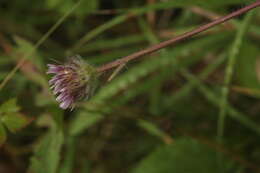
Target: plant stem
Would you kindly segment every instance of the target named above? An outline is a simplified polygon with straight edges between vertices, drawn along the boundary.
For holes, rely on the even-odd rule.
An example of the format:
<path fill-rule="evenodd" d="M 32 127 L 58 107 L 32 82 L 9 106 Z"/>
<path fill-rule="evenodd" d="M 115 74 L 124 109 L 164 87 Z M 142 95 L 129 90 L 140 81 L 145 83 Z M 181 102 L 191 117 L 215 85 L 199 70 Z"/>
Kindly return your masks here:
<path fill-rule="evenodd" d="M 217 133 L 217 139 L 219 143 L 222 143 L 223 141 L 224 130 L 225 124 L 225 119 L 227 111 L 228 96 L 230 84 L 232 79 L 234 69 L 237 57 L 241 48 L 243 41 L 243 36 L 244 38 L 249 27 L 250 21 L 252 19 L 253 13 L 248 13 L 245 17 L 245 18 L 241 26 L 242 27 L 239 27 L 236 37 L 232 46 L 231 49 L 226 68 L 225 76 L 224 80 L 224 84 L 222 88 L 221 95 L 221 99 L 219 115 Z"/>
<path fill-rule="evenodd" d="M 223 17 L 217 19 L 207 24 L 201 26 L 191 31 L 190 31 L 178 36 L 171 39 L 152 46 L 142 50 L 129 55 L 119 59 L 103 65 L 97 68 L 98 72 L 103 72 L 107 70 L 111 69 L 122 64 L 124 64 L 128 62 L 129 61 L 136 59 L 154 52 L 171 45 L 175 43 L 186 39 L 200 33 L 209 29 L 217 25 L 225 22 L 231 19 L 249 11 L 250 10 L 259 6 L 260 6 L 260 0 L 257 0 L 257 1 L 247 6 L 229 14 Z"/>

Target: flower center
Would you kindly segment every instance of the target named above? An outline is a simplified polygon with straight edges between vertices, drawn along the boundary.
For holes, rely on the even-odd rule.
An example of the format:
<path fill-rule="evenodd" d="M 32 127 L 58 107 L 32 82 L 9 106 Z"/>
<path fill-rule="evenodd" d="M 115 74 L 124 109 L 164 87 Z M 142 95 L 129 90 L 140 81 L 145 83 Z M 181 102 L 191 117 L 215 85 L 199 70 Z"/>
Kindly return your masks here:
<path fill-rule="evenodd" d="M 67 74 L 70 72 L 68 70 L 64 70 L 64 73 Z"/>

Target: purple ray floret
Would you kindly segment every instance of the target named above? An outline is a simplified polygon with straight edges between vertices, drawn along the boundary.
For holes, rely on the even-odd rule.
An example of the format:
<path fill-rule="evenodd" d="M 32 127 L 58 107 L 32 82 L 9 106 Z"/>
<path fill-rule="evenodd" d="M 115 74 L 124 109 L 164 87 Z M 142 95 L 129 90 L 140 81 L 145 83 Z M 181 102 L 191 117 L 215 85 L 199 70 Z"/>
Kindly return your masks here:
<path fill-rule="evenodd" d="M 54 75 L 49 82 L 50 87 L 53 91 L 54 95 L 56 95 L 56 99 L 59 103 L 59 106 L 63 109 L 69 109 L 67 108 L 73 109 L 75 105 L 76 102 L 80 100 L 89 96 L 90 92 L 89 93 L 91 81 L 89 81 L 93 78 L 95 69 L 91 66 L 83 61 L 80 57 L 81 56 L 76 55 L 76 56 L 70 58 L 67 64 L 61 65 L 50 64 L 46 65 L 48 66 L 47 74 L 54 74 Z"/>

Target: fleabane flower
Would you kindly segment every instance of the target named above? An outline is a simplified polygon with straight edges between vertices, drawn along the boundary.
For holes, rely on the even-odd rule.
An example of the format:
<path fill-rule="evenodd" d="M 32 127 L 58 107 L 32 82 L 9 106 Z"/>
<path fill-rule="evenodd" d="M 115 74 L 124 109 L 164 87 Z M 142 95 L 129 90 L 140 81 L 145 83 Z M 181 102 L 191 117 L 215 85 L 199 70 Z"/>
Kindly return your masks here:
<path fill-rule="evenodd" d="M 72 109 L 75 107 L 75 103 L 86 98 L 87 99 L 93 92 L 94 87 L 95 83 L 97 77 L 95 68 L 84 61 L 78 54 L 69 58 L 68 62 L 62 65 L 48 64 L 48 69 L 47 74 L 56 74 L 50 79 L 49 84 L 55 96 L 56 96 L 56 100 L 59 102 L 59 106 L 63 109 L 67 109 L 68 108 Z"/>

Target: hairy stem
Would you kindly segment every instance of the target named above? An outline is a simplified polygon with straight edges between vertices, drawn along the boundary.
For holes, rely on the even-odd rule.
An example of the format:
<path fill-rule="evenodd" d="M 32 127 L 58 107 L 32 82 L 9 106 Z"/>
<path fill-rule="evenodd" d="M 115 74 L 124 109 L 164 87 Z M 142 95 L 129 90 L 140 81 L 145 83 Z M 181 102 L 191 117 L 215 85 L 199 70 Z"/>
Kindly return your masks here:
<path fill-rule="evenodd" d="M 190 31 L 178 36 L 171 39 L 152 46 L 134 53 L 119 59 L 103 65 L 97 68 L 98 72 L 103 72 L 105 71 L 126 63 L 132 60 L 136 59 L 154 52 L 166 47 L 172 45 L 177 42 L 181 41 L 193 36 L 209 29 L 215 26 L 225 22 L 231 19 L 249 11 L 250 10 L 259 6 L 260 6 L 260 0 L 257 0 L 257 1 L 247 6 L 229 14 L 223 17 L 217 19 L 207 24 L 201 26 L 191 31 Z"/>

